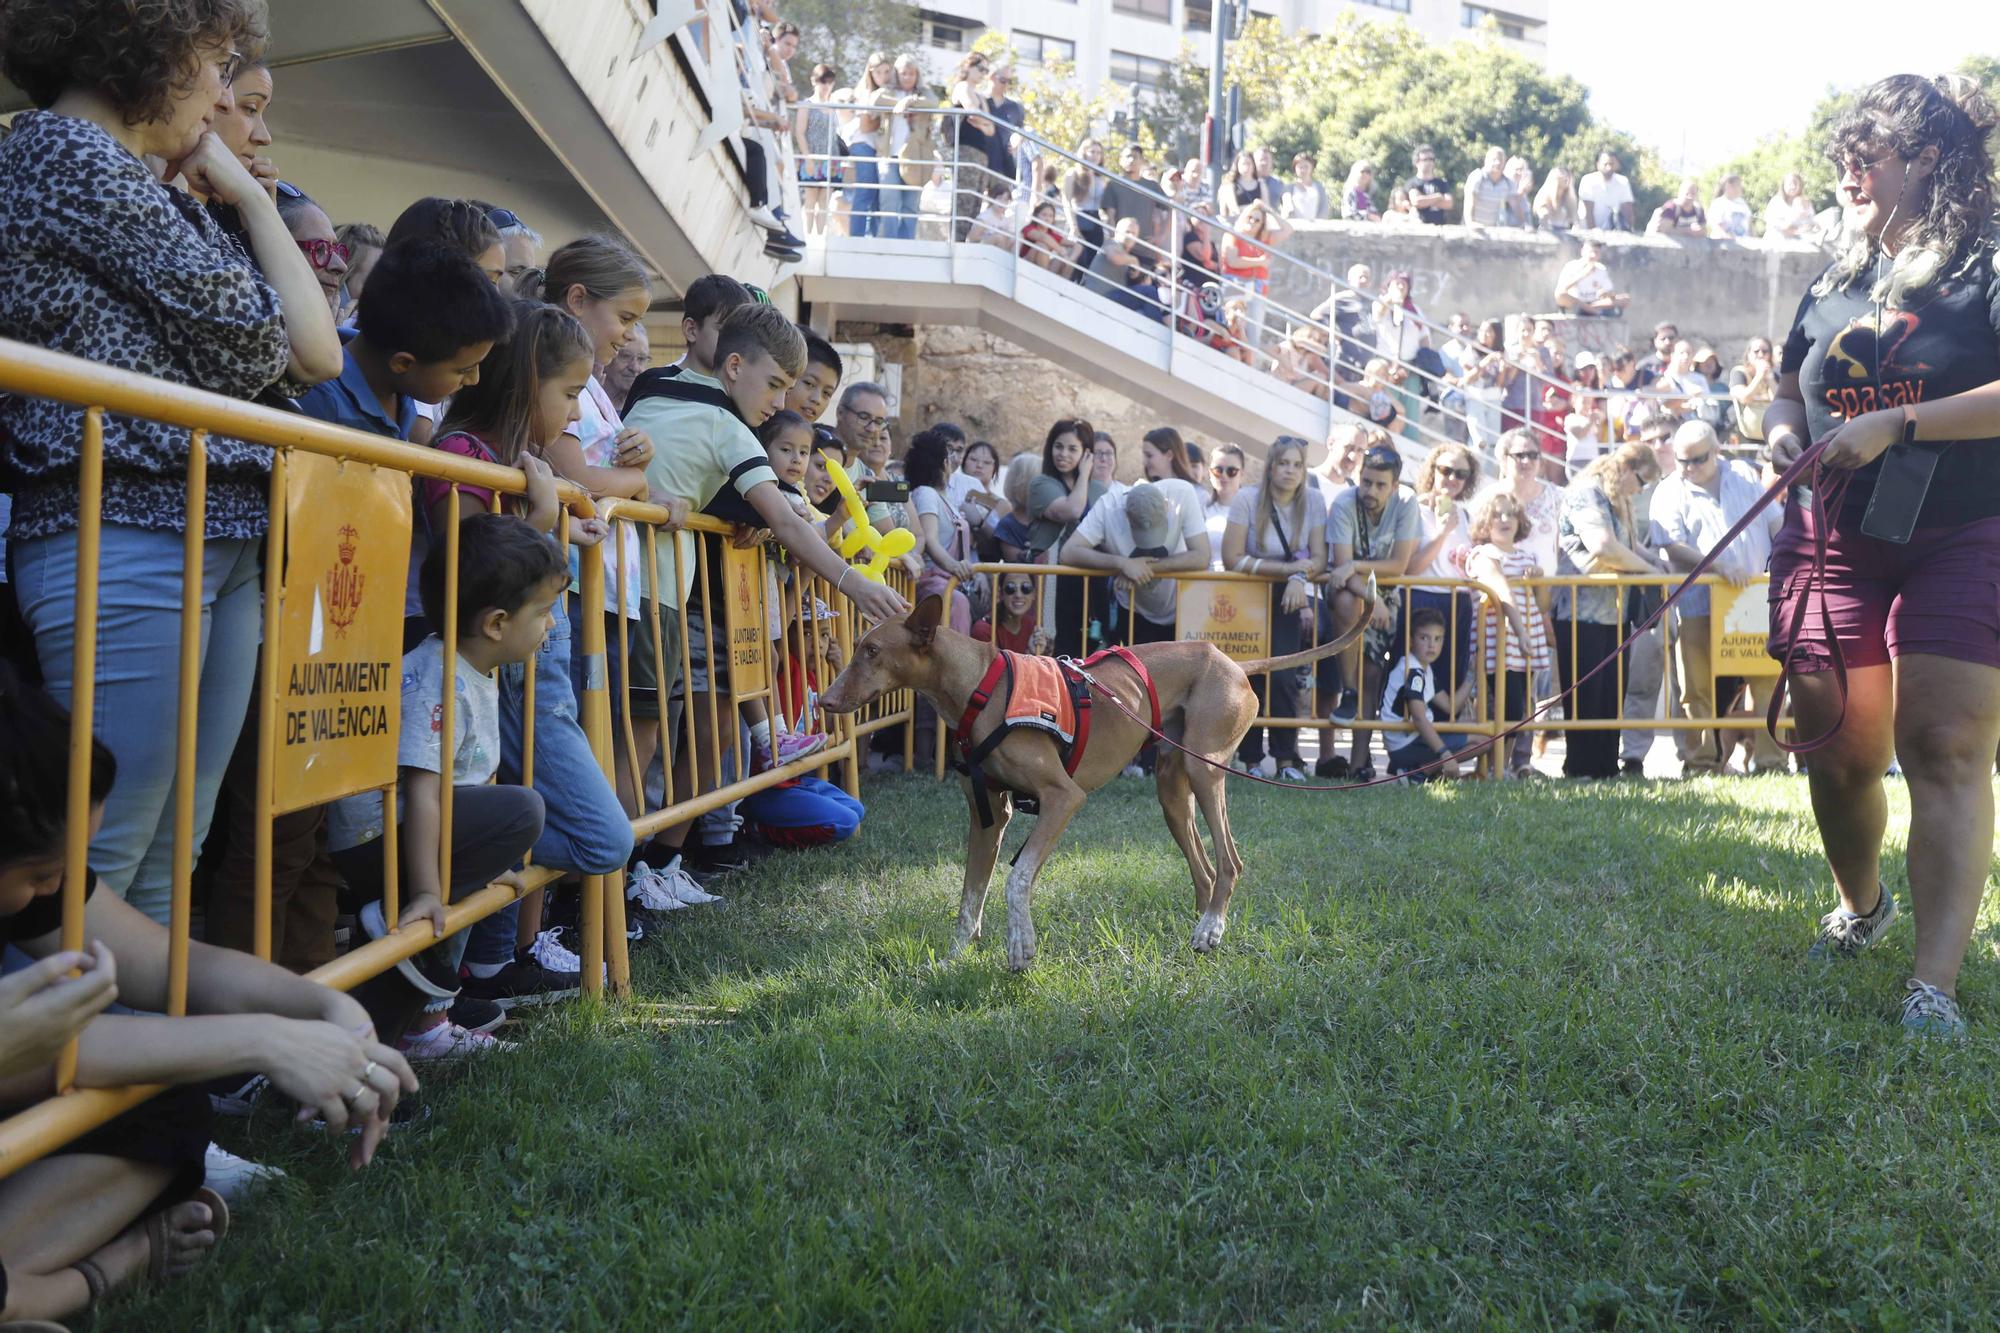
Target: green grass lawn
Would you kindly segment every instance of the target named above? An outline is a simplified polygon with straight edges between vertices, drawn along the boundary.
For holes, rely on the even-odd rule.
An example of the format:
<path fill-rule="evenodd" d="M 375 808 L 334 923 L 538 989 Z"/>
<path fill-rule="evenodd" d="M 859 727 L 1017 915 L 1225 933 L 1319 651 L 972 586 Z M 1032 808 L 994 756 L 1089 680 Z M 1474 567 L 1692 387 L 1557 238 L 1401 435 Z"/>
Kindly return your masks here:
<path fill-rule="evenodd" d="M 899 777 L 870 782 L 871 817 L 852 847 L 772 857 L 726 883 L 727 906 L 684 912 L 637 956 L 637 1003 L 553 1013 L 523 1030 L 524 1050 L 429 1082 L 430 1122 L 390 1139 L 373 1169 L 350 1179 L 330 1146 L 268 1111 L 226 1141 L 293 1177 L 240 1212 L 225 1253 L 199 1279 L 107 1312 L 102 1326 L 163 1328 L 1312 1327 L 1992 1326 L 2000 1307 L 2000 1057 L 1994 926 L 1983 926 L 1961 988 L 1975 1036 L 1955 1048 L 1907 1043 L 1892 1021 L 1911 946 L 1906 922 L 1868 959 L 1823 971 L 1801 958 L 1831 897 L 1798 778 L 1675 784 L 1480 784 L 1326 797 L 1233 785 L 1236 829 L 1249 867 L 1225 945 L 1210 958 L 1190 952 L 1191 890 L 1147 784 L 1123 780 L 1092 798 L 1044 875 L 1037 904 L 1041 955 L 1029 975 L 1008 975 L 999 944 L 945 965 L 960 876 L 964 808 L 956 790 Z M 988 941 L 1005 936 L 998 889 L 988 903 Z"/>

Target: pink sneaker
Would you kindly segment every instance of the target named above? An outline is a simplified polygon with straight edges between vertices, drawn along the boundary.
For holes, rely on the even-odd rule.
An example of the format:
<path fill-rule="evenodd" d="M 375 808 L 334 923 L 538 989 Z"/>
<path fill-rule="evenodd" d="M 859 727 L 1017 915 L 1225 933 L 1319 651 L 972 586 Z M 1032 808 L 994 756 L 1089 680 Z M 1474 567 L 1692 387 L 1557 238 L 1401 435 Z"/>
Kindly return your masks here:
<path fill-rule="evenodd" d="M 472 1031 L 448 1021 L 419 1032 L 406 1034 L 398 1043 L 398 1049 L 413 1063 L 450 1061 L 517 1049 L 516 1043 L 499 1039 L 485 1033 Z"/>
<path fill-rule="evenodd" d="M 810 756 L 825 748 L 828 738 L 822 733 L 791 732 L 774 733 L 776 752 L 775 759 L 769 747 L 753 743 L 752 758 L 752 772 L 762 772 L 776 766 L 782 766 Z"/>

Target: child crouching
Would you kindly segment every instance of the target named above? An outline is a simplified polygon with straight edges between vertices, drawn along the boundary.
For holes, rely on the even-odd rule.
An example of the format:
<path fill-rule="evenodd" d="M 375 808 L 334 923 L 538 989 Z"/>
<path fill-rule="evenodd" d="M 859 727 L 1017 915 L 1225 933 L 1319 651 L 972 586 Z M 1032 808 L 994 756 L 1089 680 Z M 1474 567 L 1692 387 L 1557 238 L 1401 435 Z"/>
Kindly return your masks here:
<path fill-rule="evenodd" d="M 491 674 L 504 664 L 533 662 L 551 625 L 553 606 L 568 585 L 568 565 L 555 544 L 518 517 L 479 513 L 461 523 L 452 742 L 449 769 L 453 790 L 450 894 L 455 897 L 496 882 L 520 887 L 513 870 L 543 831 L 544 801 L 532 788 L 492 783 L 501 755 L 499 686 Z M 457 992 L 466 932 L 445 937 L 445 895 L 439 883 L 443 773 L 444 646 L 435 633 L 404 656 L 397 802 L 403 907 L 397 930 L 428 924 L 439 943 L 362 988 L 381 1035 L 416 1060 L 451 1058 L 509 1045 L 449 1022 L 441 1006 L 412 1023 L 424 1000 L 447 1003 Z M 384 881 L 382 801 L 374 792 L 336 802 L 328 830 L 334 862 L 363 906 L 363 927 L 377 939 L 386 933 L 381 898 Z M 445 543 L 439 542 L 425 559 L 419 579 L 424 610 L 434 626 L 444 624 Z"/>

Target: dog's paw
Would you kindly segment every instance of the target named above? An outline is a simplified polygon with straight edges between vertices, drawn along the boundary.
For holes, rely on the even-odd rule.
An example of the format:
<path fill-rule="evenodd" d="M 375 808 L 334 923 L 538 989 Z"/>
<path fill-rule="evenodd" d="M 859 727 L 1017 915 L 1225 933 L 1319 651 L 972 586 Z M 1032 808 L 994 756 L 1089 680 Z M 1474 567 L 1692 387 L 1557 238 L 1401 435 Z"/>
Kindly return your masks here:
<path fill-rule="evenodd" d="M 1009 970 L 1019 972 L 1029 967 L 1035 959 L 1037 951 L 1036 935 L 1032 924 L 1009 925 L 1007 944 L 1007 965 Z"/>
<path fill-rule="evenodd" d="M 971 946 L 982 942 L 983 931 L 976 928 L 968 932 L 962 929 L 955 932 L 953 942 L 948 956 L 953 959 L 961 957 Z"/>
<path fill-rule="evenodd" d="M 1197 923 L 1192 938 L 1192 947 L 1198 952 L 1210 952 L 1221 944 L 1227 927 L 1227 917 L 1211 914 L 1204 914 Z"/>

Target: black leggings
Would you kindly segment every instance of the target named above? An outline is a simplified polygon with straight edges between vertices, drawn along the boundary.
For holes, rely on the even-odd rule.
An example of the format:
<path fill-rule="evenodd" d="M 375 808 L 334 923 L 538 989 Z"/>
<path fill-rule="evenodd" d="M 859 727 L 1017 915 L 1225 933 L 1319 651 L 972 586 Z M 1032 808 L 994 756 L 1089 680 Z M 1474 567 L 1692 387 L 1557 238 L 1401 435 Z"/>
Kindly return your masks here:
<path fill-rule="evenodd" d="M 1557 673 L 1561 687 L 1566 693 L 1582 675 L 1610 657 L 1622 637 L 1620 626 L 1561 620 L 1555 621 Z M 1620 738 L 1617 728 L 1567 731 L 1564 776 L 1608 778 L 1617 774 Z M 1570 695 L 1570 716 L 1576 720 L 1611 719 L 1620 716 L 1622 683 L 1617 666 L 1609 666 Z M 1575 650 L 1572 654 L 1572 628 L 1575 634 Z"/>

